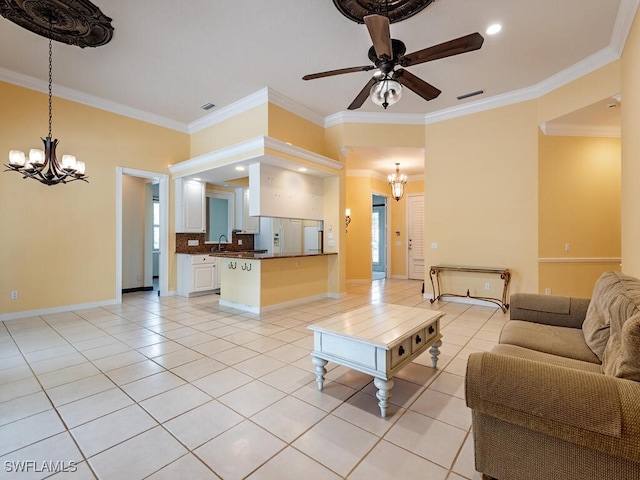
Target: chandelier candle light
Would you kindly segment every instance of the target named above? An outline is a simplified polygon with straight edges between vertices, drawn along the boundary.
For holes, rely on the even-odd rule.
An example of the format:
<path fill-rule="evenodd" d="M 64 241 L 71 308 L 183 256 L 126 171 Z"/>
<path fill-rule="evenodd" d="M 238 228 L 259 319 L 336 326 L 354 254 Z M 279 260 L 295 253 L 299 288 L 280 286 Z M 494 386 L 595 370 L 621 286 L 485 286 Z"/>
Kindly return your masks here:
<path fill-rule="evenodd" d="M 407 175 L 399 173 L 399 163 L 396 163 L 396 172 L 388 176 L 388 181 L 391 188 L 393 198 L 398 201 L 403 197 L 404 193 L 404 186 L 407 181 Z"/>

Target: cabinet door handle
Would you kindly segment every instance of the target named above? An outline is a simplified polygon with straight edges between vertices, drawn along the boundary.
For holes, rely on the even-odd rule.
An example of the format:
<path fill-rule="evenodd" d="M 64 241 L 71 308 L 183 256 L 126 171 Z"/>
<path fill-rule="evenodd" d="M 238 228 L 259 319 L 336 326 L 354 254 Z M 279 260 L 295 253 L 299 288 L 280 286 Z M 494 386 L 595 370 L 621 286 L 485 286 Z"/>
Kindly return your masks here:
<path fill-rule="evenodd" d="M 404 355 L 405 351 L 404 347 L 401 345 L 398 350 L 398 352 L 399 356 L 400 356 Z"/>
<path fill-rule="evenodd" d="M 420 344 L 422 341 L 421 337 L 418 335 L 417 334 L 415 338 L 416 344 Z"/>
<path fill-rule="evenodd" d="M 435 330 L 433 326 L 429 326 L 428 330 L 429 334 L 433 334 Z"/>

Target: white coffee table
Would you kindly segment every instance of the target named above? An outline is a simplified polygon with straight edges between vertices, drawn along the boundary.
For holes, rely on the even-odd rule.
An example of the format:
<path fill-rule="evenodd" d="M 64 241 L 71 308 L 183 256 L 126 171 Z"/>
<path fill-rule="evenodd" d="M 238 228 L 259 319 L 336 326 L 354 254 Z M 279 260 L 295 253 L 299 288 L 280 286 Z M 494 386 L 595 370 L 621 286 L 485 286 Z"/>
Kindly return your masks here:
<path fill-rule="evenodd" d="M 440 318 L 444 316 L 444 312 L 392 304 L 375 304 L 344 313 L 307 327 L 314 331 L 314 347 L 312 358 L 318 385 L 318 390 L 322 391 L 327 362 L 331 361 L 336 363 L 373 376 L 382 417 L 385 417 L 395 374 L 428 349 L 431 354 L 432 366 L 436 368 L 442 336 L 440 332 Z"/>

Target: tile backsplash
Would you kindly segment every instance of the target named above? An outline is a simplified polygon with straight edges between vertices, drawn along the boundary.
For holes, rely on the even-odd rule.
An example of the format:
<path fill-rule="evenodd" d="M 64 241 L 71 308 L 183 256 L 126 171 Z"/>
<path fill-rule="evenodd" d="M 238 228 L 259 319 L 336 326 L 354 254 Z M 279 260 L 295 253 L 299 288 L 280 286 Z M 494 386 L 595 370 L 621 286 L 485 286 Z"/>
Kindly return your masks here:
<path fill-rule="evenodd" d="M 176 253 L 190 254 L 209 253 L 213 247 L 216 251 L 218 246 L 217 242 L 209 243 L 205 243 L 205 233 L 176 233 Z M 254 234 L 244 234 L 232 233 L 231 243 L 222 243 L 222 251 L 241 251 L 254 250 Z M 189 245 L 190 241 L 197 241 L 199 245 Z M 238 240 L 242 240 L 242 245 L 239 245 Z"/>

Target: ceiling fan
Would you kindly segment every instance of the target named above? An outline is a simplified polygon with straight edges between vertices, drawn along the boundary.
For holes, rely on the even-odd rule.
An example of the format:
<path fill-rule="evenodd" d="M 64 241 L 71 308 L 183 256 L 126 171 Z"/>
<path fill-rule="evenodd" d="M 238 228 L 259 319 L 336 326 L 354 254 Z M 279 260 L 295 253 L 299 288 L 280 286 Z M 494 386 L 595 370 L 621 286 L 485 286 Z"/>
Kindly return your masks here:
<path fill-rule="evenodd" d="M 386 108 L 399 100 L 402 92 L 402 86 L 406 87 L 428 101 L 437 97 L 441 91 L 403 68 L 442 58 L 480 49 L 484 41 L 482 35 L 477 32 L 405 55 L 406 47 L 402 41 L 390 37 L 389 19 L 385 16 L 374 14 L 363 17 L 373 44 L 368 53 L 368 57 L 375 64 L 362 66 L 345 68 L 305 75 L 302 80 L 308 80 L 349 73 L 379 69 L 364 87 L 349 106 L 348 110 L 354 110 L 360 108 L 369 95 L 376 104 Z"/>

